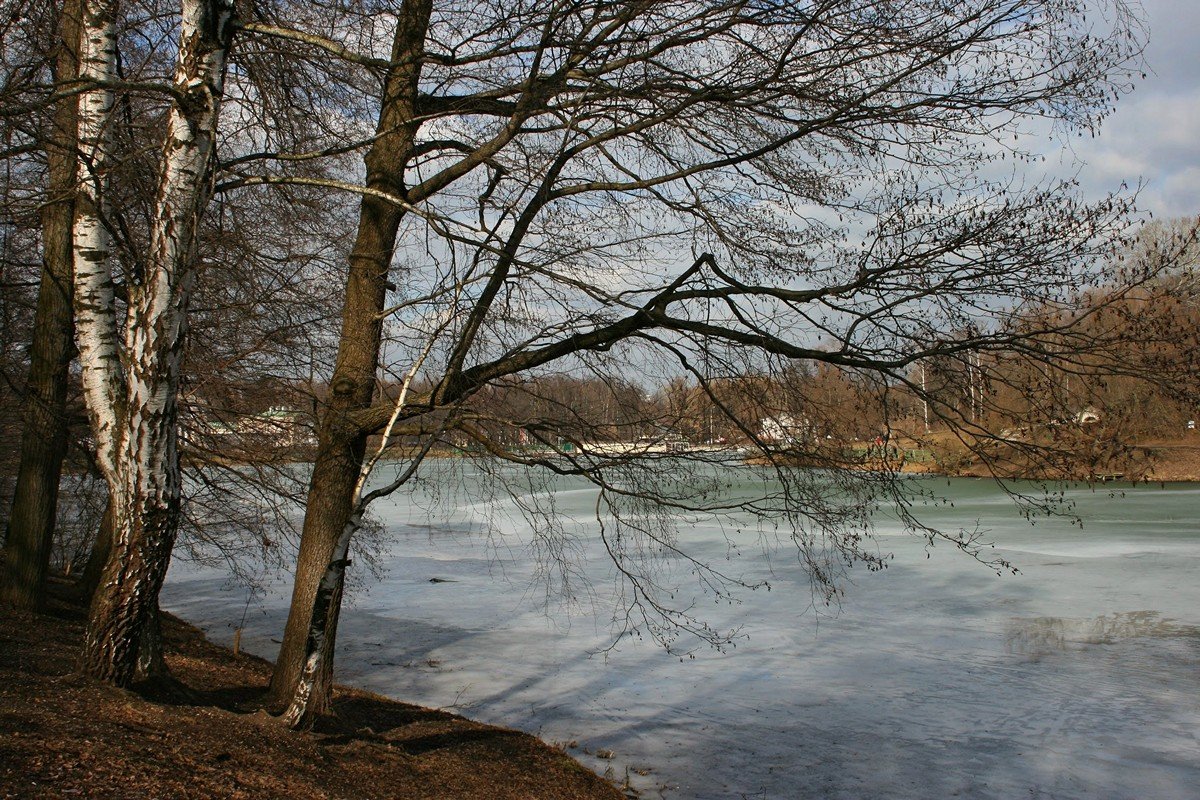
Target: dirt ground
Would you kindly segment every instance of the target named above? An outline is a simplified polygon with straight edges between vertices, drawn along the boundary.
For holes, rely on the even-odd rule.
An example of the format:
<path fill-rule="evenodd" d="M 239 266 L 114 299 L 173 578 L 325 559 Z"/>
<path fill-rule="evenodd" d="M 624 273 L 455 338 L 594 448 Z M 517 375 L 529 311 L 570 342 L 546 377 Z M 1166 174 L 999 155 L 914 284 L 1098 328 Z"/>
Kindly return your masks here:
<path fill-rule="evenodd" d="M 983 450 L 991 455 L 985 459 L 970 451 L 966 443 L 947 431 L 937 431 L 921 436 L 900 434 L 891 441 L 907 457 L 901 462 L 892 462 L 889 467 L 906 473 L 933 473 L 951 476 L 1021 478 L 1076 481 L 1175 482 L 1200 482 L 1200 434 L 1171 439 L 1151 439 L 1117 442 L 1080 434 L 1073 440 L 1030 439 L 1031 446 L 1047 448 L 1041 456 L 1018 447 L 1001 446 L 998 442 L 983 442 Z M 907 456 L 920 453 L 925 457 L 916 460 Z"/>
<path fill-rule="evenodd" d="M 268 662 L 212 645 L 196 629 L 168 616 L 164 624 L 171 680 L 122 691 L 82 677 L 74 668 L 84 626 L 84 610 L 56 598 L 46 614 L 31 614 L 0 607 L 0 798 L 290 798 L 433 798 L 549 800 L 618 800 L 626 795 L 561 751 L 523 733 L 479 724 L 448 713 L 403 704 L 366 692 L 340 687 L 335 699 L 336 719 L 325 720 L 311 733 L 291 733 L 257 706 L 271 673 Z"/>
<path fill-rule="evenodd" d="M 1166 442 L 1148 442 L 1143 445 L 1151 451 L 1151 465 L 1149 479 L 1155 481 L 1200 481 L 1200 443 L 1193 437 L 1185 442 L 1174 441 Z"/>
<path fill-rule="evenodd" d="M 1103 481 L 1115 480 L 1135 483 L 1186 482 L 1200 481 L 1200 446 L 1192 442 L 1161 442 L 1147 441 L 1125 446 L 1115 453 L 1090 463 L 1086 457 L 1059 470 L 1032 469 L 1022 460 L 1006 460 L 1002 452 L 992 464 L 983 464 L 977 459 L 964 459 L 943 472 L 960 476 L 989 477 L 996 471 L 1006 478 L 1019 477 L 1062 479 L 1084 481 L 1094 480 Z"/>

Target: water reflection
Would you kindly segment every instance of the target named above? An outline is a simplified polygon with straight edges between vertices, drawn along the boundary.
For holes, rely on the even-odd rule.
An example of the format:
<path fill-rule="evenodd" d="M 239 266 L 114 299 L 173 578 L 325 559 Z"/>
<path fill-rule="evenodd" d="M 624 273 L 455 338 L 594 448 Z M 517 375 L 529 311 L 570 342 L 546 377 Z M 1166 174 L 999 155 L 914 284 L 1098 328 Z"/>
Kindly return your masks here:
<path fill-rule="evenodd" d="M 1114 644 L 1124 640 L 1137 638 L 1200 637 L 1200 627 L 1179 624 L 1155 611 L 1130 611 L 1084 619 L 1055 617 L 1013 618 L 1005 627 L 1005 647 L 1009 653 L 1037 658 L 1049 654 L 1093 645 Z"/>
<path fill-rule="evenodd" d="M 710 603 L 714 625 L 745 625 L 750 637 L 726 653 L 705 653 L 683 664 L 647 642 L 628 637 L 609 659 L 590 656 L 610 643 L 616 589 L 594 519 L 595 493 L 563 479 L 552 506 L 585 548 L 576 564 L 593 588 L 576 616 L 546 618 L 542 593 L 528 587 L 541 566 L 529 543 L 533 527 L 518 511 L 497 513 L 448 491 L 441 505 L 398 496 L 378 512 L 391 537 L 381 557 L 387 577 L 343 614 L 338 665 L 340 679 L 424 705 L 470 708 L 470 716 L 617 754 L 588 763 L 629 777 L 645 796 L 684 800 L 762 798 L 1055 798 L 1059 800 L 1197 800 L 1200 774 L 1197 698 L 1200 694 L 1200 538 L 1195 491 L 1138 487 L 1123 501 L 1079 493 L 1086 531 L 1057 520 L 1039 520 L 1036 528 L 1015 517 L 1002 490 L 981 481 L 940 482 L 953 505 L 939 510 L 939 524 L 985 529 L 1023 571 L 992 580 L 972 561 L 940 547 L 929 560 L 923 543 L 885 525 L 881 549 L 896 552 L 895 568 L 856 579 L 838 613 L 812 619 L 808 575 L 788 557 L 757 558 L 753 519 L 725 537 L 713 526 L 680 519 L 679 543 L 745 578 L 770 580 L 773 589 L 728 606 Z M 226 592 L 223 573 L 195 574 L 177 562 L 162 604 L 227 640 L 245 608 L 245 593 Z M 241 640 L 274 657 L 290 596 L 290 585 L 263 597 L 264 613 Z M 688 580 L 686 598 L 705 601 Z M 739 544 L 747 557 L 725 562 Z"/>

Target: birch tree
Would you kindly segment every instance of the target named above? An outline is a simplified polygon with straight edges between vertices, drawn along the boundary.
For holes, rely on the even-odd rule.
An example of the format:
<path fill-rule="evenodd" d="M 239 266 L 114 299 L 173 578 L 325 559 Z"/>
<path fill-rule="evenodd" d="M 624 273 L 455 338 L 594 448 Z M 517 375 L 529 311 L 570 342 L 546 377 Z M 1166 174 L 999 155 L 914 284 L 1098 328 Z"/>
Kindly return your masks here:
<path fill-rule="evenodd" d="M 177 427 L 180 362 L 195 267 L 195 236 L 211 192 L 211 167 L 228 51 L 234 28 L 233 0 L 184 0 L 181 7 L 177 61 L 166 124 L 148 251 L 136 284 L 130 286 L 125 323 L 118 325 L 105 208 L 105 178 L 110 158 L 117 57 L 116 0 L 99 0 L 85 4 L 79 76 L 86 87 L 79 99 L 79 141 L 85 169 L 74 224 L 76 326 L 84 389 L 95 439 L 97 460 L 108 482 L 113 512 L 113 543 L 110 557 L 89 615 L 84 654 L 84 671 L 122 686 L 134 679 L 140 637 L 156 612 L 157 595 L 166 571 L 179 522 L 180 478 Z"/>
<path fill-rule="evenodd" d="M 805 362 L 856 372 L 864 383 L 908 385 L 911 365 L 943 355 L 971 358 L 980 350 L 1020 349 L 1068 357 L 1071 339 L 1020 322 L 1025 304 L 1067 303 L 1128 231 L 1129 199 L 1118 196 L 1086 204 L 1069 182 L 1024 178 L 1041 156 L 1021 131 L 1031 124 L 1065 135 L 1093 130 L 1134 78 L 1141 42 L 1136 18 L 1122 1 L 988 0 L 964 5 L 928 0 L 823 0 L 813 3 L 722 2 L 686 4 L 579 2 L 467 6 L 404 0 L 367 25 L 355 5 L 306 18 L 281 5 L 274 20 L 246 24 L 247 35 L 278 39 L 379 80 L 375 128 L 353 141 L 329 142 L 323 152 L 362 152 L 366 179 L 308 181 L 363 196 L 356 243 L 349 260 L 339 353 L 322 418 L 290 615 L 272 684 L 273 703 L 287 708 L 302 684 L 303 703 L 320 709 L 328 695 L 328 667 L 312 682 L 313 603 L 342 549 L 370 436 L 388 426 L 396 407 L 376 392 L 385 324 L 394 337 L 389 351 L 416 361 L 430 314 L 452 320 L 426 364 L 422 390 L 410 396 L 394 425 L 444 419 L 485 390 L 540 371 L 606 369 L 615 381 L 628 359 L 707 381 L 714 358 L 731 369 Z M 869 545 L 867 510 L 896 483 L 842 469 L 835 490 L 805 476 L 778 473 L 790 488 L 761 507 L 783 519 L 821 592 L 834 592 L 839 563 L 880 564 Z M 633 463 L 525 458 L 498 447 L 463 417 L 454 424 L 496 455 L 591 478 L 612 506 L 686 503 L 655 475 L 653 459 L 638 473 L 646 488 L 629 493 L 613 473 Z M 707 637 L 704 625 L 672 608 L 618 548 L 613 554 L 630 586 L 631 621 L 663 631 L 675 624 Z M 307 180 L 269 167 L 304 155 L 279 153 L 238 163 L 221 177 L 220 190 Z M 337 603 L 319 622 L 323 665 L 332 664 Z M 755 423 L 726 410 L 732 425 L 751 435 Z M 715 587 L 724 579 L 716 570 L 697 565 Z M 367 80 L 341 83 L 355 96 Z M 468 287 L 452 304 L 450 286 Z"/>

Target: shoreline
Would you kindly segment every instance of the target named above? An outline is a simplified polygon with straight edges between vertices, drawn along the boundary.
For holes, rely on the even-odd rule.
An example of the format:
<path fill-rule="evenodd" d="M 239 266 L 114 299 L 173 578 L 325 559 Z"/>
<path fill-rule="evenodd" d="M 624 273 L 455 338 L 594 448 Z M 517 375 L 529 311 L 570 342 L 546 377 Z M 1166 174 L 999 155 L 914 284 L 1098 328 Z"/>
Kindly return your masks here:
<path fill-rule="evenodd" d="M 934 434 L 931 439 L 900 434 L 891 444 L 901 456 L 883 459 L 869 456 L 866 443 L 847 441 L 845 448 L 816 457 L 792 458 L 788 456 L 748 452 L 743 445 L 691 445 L 684 449 L 672 449 L 666 445 L 644 446 L 626 442 L 609 442 L 588 444 L 582 452 L 597 456 L 643 456 L 657 458 L 695 454 L 719 455 L 730 463 L 762 467 L 776 461 L 781 466 L 829 468 L 954 477 L 1082 483 L 1200 483 L 1200 437 L 1125 444 L 1107 443 L 1091 452 L 1081 449 L 1071 463 L 1051 469 L 1030 464 L 1028 457 L 1004 452 L 994 444 L 995 456 L 986 464 L 959 443 Z M 490 452 L 438 447 L 423 456 L 434 461 L 493 457 Z M 298 465 L 312 462 L 309 453 L 293 452 L 274 455 L 271 461 Z M 393 446 L 385 453 L 384 462 L 408 458 L 405 446 Z M 213 459 L 231 466 L 259 463 L 263 458 L 228 458 Z M 555 450 L 545 449 L 545 455 L 555 455 Z"/>
<path fill-rule="evenodd" d="M 628 795 L 559 748 L 519 731 L 479 723 L 448 712 L 415 706 L 338 683 L 334 692 L 335 717 L 322 718 L 311 732 L 290 732 L 258 706 L 270 677 L 270 662 L 211 643 L 197 627 L 163 612 L 163 636 L 170 676 L 121 690 L 81 676 L 75 667 L 86 613 L 82 607 L 55 595 L 44 614 L 0 609 L 0 798 L 95 797 L 285 798 L 299 800 L 372 797 L 457 798 L 464 800 L 620 800 Z"/>
<path fill-rule="evenodd" d="M 1075 462 L 1052 468 L 1030 465 L 1027 459 L 1000 453 L 988 463 L 963 449 L 931 448 L 919 450 L 906 446 L 900 448 L 901 456 L 894 458 L 872 458 L 864 456 L 853 462 L 822 465 L 804 462 L 784 456 L 777 459 L 781 466 L 835 466 L 843 469 L 953 478 L 984 478 L 1008 481 L 1041 481 L 1096 485 L 1114 483 L 1128 485 L 1178 483 L 1200 483 L 1200 444 L 1172 442 L 1153 442 L 1142 445 L 1125 445 L 1118 454 L 1090 460 L 1081 455 Z M 746 464 L 760 466 L 772 463 L 771 456 L 758 455 L 746 459 Z M 905 456 L 913 452 L 921 452 L 923 458 L 915 461 Z"/>

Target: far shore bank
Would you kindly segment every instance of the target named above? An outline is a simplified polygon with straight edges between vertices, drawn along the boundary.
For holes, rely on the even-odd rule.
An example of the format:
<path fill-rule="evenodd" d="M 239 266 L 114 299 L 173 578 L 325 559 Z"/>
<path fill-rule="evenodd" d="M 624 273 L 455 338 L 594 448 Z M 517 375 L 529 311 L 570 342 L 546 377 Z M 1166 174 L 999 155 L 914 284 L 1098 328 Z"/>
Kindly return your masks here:
<path fill-rule="evenodd" d="M 936 435 L 928 441 L 899 437 L 889 444 L 886 457 L 873 457 L 869 443 L 853 441 L 828 460 L 796 459 L 782 453 L 774 456 L 755 453 L 747 447 L 734 445 L 648 446 L 619 442 L 603 442 L 585 446 L 584 451 L 598 457 L 641 457 L 658 458 L 695 453 L 756 467 L 775 463 L 788 466 L 878 471 L 958 477 L 1085 482 L 1167 483 L 1180 482 L 1200 482 L 1200 437 L 1110 445 L 1100 457 L 1086 451 L 1061 460 L 1067 463 L 1059 467 L 1031 466 L 1027 459 L 1011 458 L 999 451 L 986 461 L 970 453 L 960 442 Z M 234 466 L 265 462 L 303 464 L 311 462 L 311 453 L 294 452 L 251 457 L 208 457 L 208 461 Z M 440 446 L 425 453 L 422 457 L 433 460 L 469 459 L 490 456 L 486 451 Z M 401 445 L 390 447 L 385 456 L 391 459 L 409 458 L 419 450 Z M 544 448 L 524 453 L 552 456 L 577 453 L 573 448 L 562 451 Z"/>
<path fill-rule="evenodd" d="M 1200 443 L 1193 438 L 1187 440 L 1159 441 L 1111 446 L 1100 452 L 1061 453 L 1054 464 L 1036 463 L 1009 448 L 993 447 L 987 459 L 972 453 L 962 444 L 902 442 L 885 450 L 884 455 L 876 456 L 866 447 L 860 447 L 856 458 L 836 465 L 843 468 L 917 475 L 922 474 L 946 477 L 987 478 L 1095 483 L 1121 482 L 1130 484 L 1153 483 L 1200 482 Z M 785 455 L 773 459 L 778 463 L 793 466 L 827 467 L 832 465 L 790 459 Z M 772 464 L 772 456 L 752 456 L 746 460 L 750 465 Z"/>

